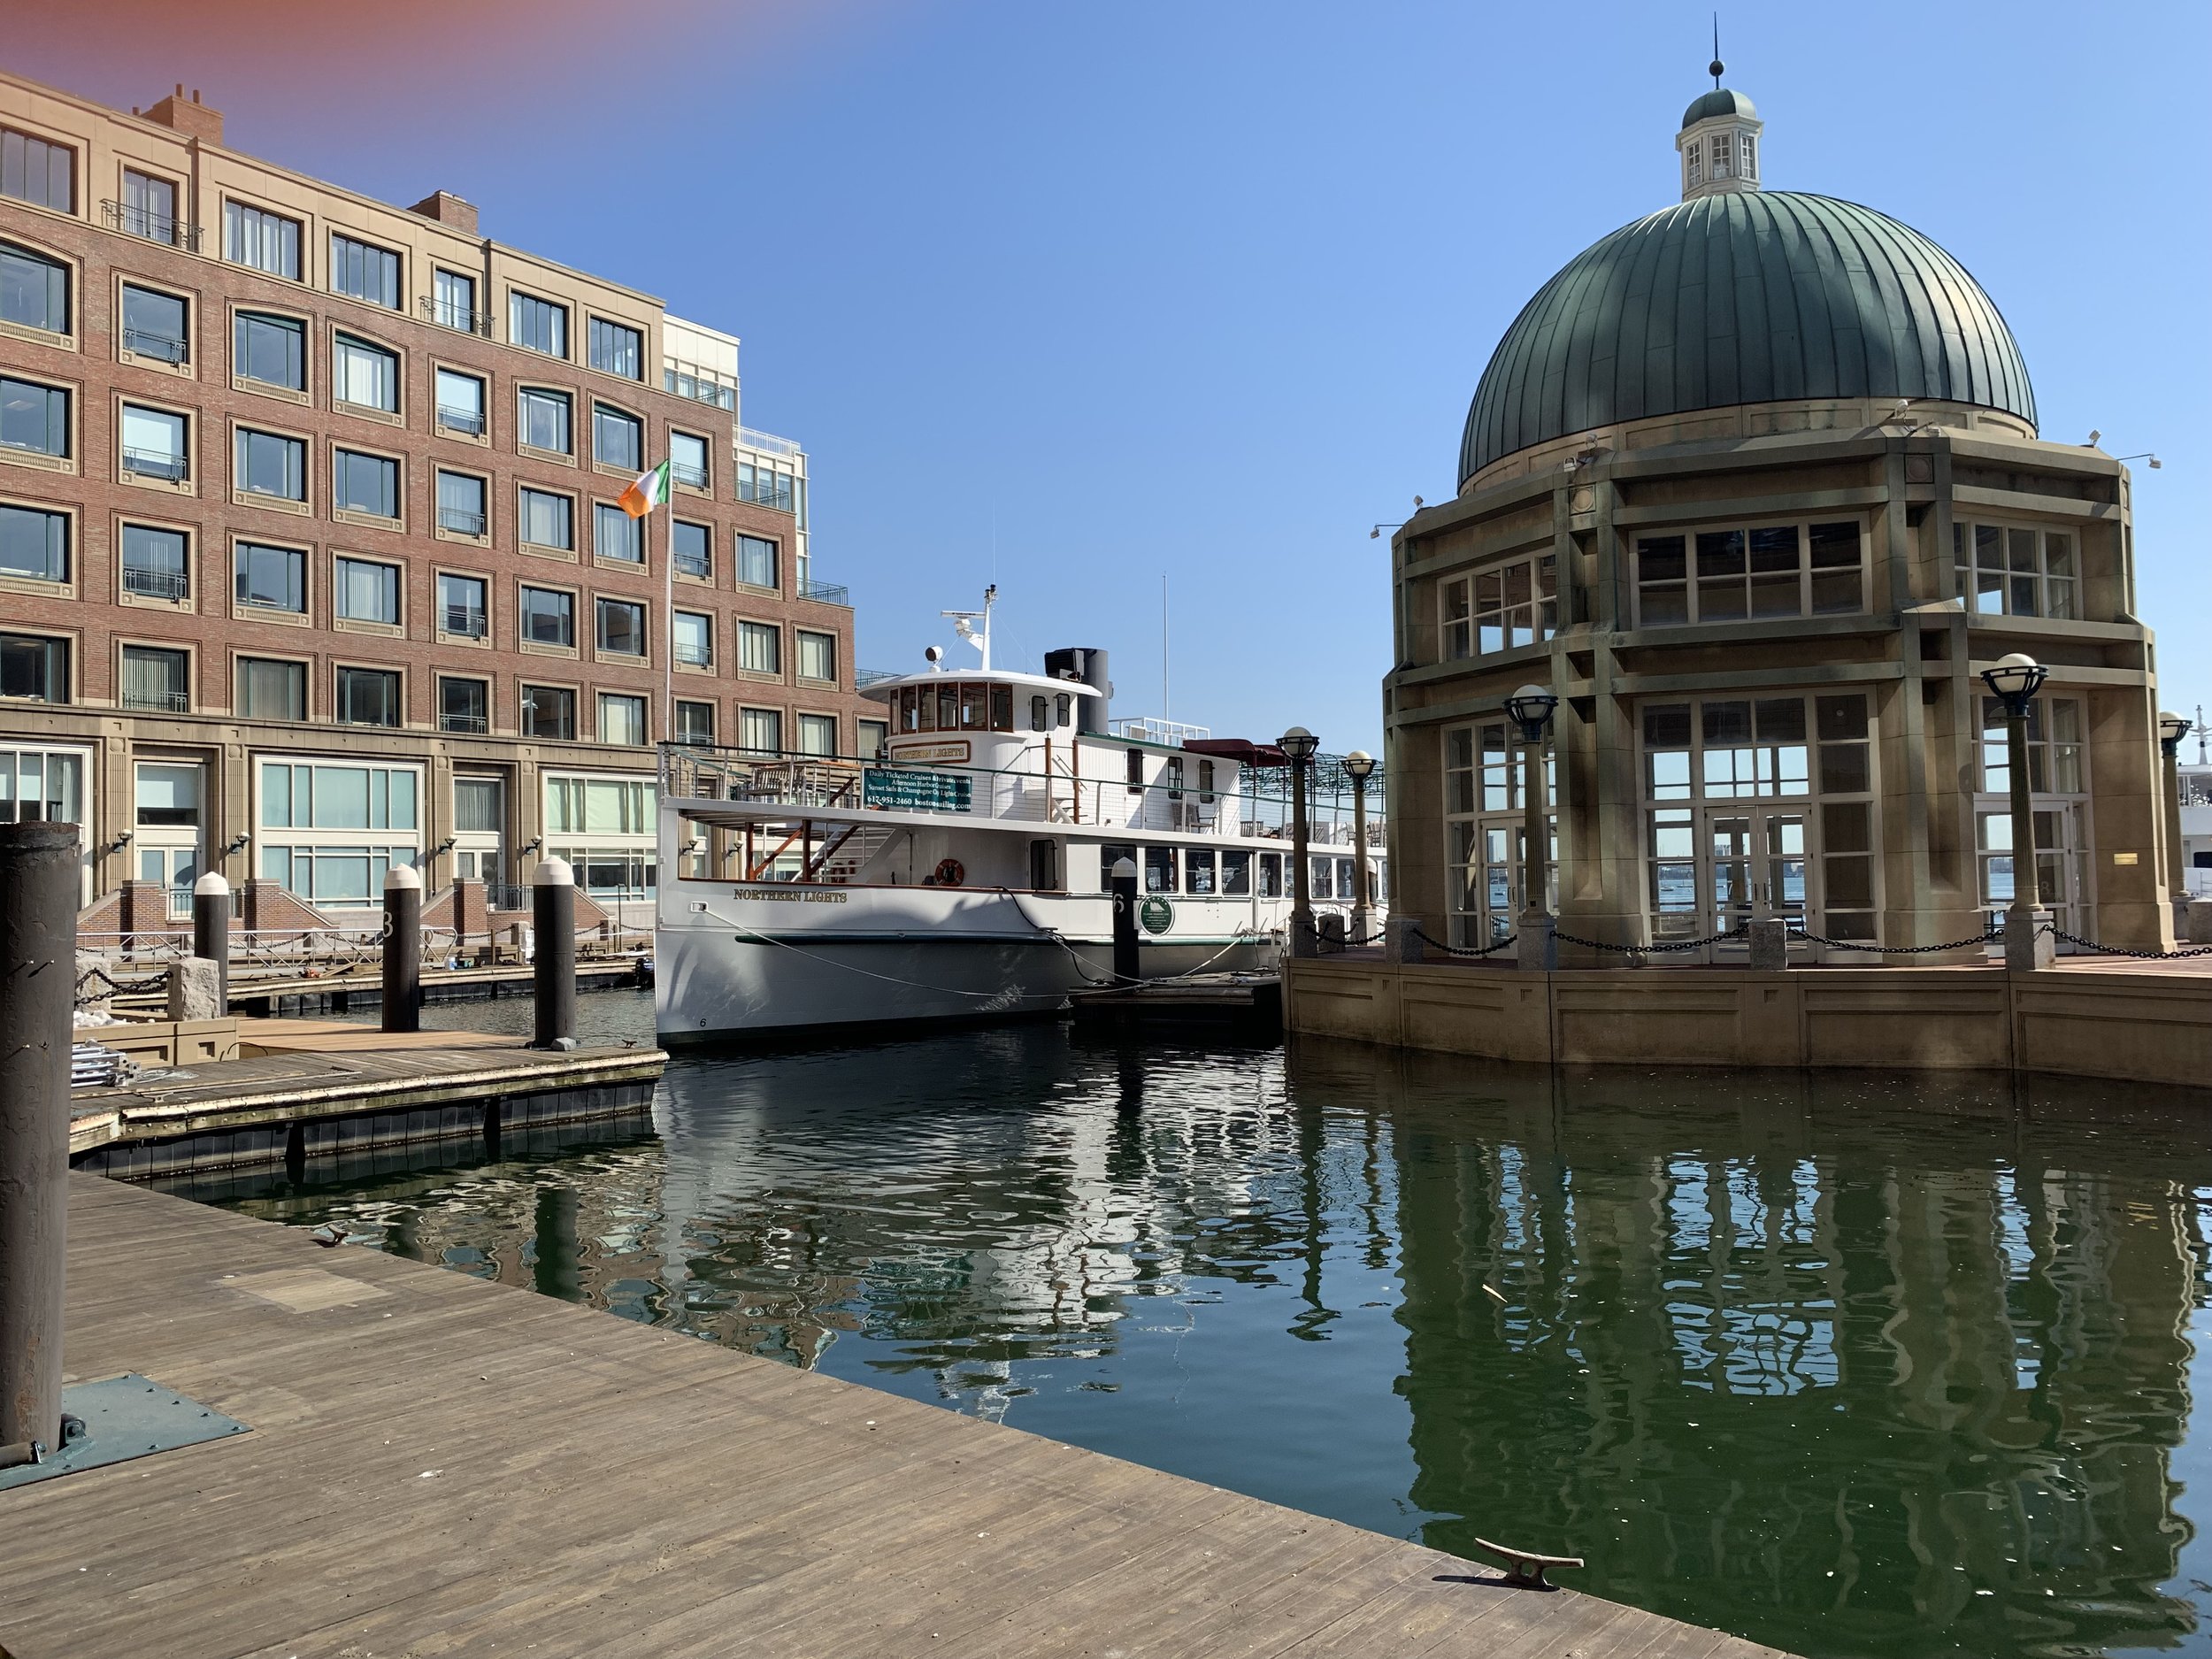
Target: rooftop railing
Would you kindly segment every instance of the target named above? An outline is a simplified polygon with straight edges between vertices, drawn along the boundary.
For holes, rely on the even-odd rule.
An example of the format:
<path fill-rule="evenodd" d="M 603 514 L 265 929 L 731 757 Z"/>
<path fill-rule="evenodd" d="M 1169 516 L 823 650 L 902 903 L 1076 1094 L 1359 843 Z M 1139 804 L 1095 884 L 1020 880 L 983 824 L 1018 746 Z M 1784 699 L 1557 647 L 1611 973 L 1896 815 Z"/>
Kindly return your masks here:
<path fill-rule="evenodd" d="M 850 608 L 849 588 L 844 585 L 820 582 L 810 578 L 801 578 L 797 585 L 798 597 Z"/>
<path fill-rule="evenodd" d="M 863 688 L 906 677 L 899 672 L 863 668 L 856 671 L 856 689 Z"/>
<path fill-rule="evenodd" d="M 736 440 L 739 447 L 750 449 L 759 452 L 782 456 L 795 457 L 803 453 L 802 446 L 795 441 L 752 429 L 739 427 Z"/>

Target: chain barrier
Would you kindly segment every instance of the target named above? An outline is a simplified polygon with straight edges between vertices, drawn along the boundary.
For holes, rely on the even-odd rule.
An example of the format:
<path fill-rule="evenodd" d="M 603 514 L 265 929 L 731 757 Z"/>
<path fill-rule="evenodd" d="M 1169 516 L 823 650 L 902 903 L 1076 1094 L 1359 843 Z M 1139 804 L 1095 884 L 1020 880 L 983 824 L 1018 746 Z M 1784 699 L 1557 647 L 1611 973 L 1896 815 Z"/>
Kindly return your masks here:
<path fill-rule="evenodd" d="M 1454 947 L 1436 941 L 1425 933 L 1425 930 L 1417 926 L 1411 931 L 1414 936 L 1426 944 L 1454 956 L 1471 958 L 1485 957 L 1517 943 L 1517 935 L 1509 935 L 1486 947 L 1479 949 Z"/>
<path fill-rule="evenodd" d="M 1596 950 L 1628 956 L 1642 956 L 1696 950 L 1747 935 L 1750 923 L 1745 922 L 1730 930 L 1701 939 L 1636 946 L 1625 946 L 1588 940 L 1554 930 L 1554 938 L 1558 941 Z"/>
<path fill-rule="evenodd" d="M 1941 953 L 1997 941 L 2002 938 L 2002 930 L 1992 927 L 1978 935 L 1949 942 L 1911 947 L 1886 947 L 1865 942 L 1832 939 L 1800 928 L 1790 930 L 1789 938 L 1805 941 L 1828 948 L 1888 956 L 1907 956 Z"/>
<path fill-rule="evenodd" d="M 2141 960 L 2173 960 L 2212 955 L 2212 945 L 2193 947 L 2172 951 L 2142 950 L 2107 946 L 2053 926 L 2047 930 L 2057 939 L 2100 955 Z"/>

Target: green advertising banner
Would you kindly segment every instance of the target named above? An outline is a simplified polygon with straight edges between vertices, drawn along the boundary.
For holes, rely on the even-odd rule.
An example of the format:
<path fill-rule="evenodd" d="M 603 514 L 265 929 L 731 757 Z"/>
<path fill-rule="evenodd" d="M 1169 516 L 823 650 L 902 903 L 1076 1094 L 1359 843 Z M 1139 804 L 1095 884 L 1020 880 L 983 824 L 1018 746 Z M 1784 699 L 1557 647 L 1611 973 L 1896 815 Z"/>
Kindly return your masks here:
<path fill-rule="evenodd" d="M 864 776 L 864 805 L 892 810 L 965 812 L 972 808 L 972 780 L 965 776 L 927 771 L 870 769 Z"/>

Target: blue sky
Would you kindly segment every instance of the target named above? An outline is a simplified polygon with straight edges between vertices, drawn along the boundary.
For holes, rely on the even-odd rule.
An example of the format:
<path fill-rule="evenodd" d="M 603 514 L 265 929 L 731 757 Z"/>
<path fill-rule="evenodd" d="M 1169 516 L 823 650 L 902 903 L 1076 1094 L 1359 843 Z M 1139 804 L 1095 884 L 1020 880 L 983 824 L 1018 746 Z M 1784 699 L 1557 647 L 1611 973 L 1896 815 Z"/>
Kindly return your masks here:
<path fill-rule="evenodd" d="M 128 107 L 185 81 L 227 113 L 234 145 L 398 203 L 443 187 L 479 203 L 488 234 L 664 296 L 675 311 L 742 334 L 747 423 L 802 439 L 813 457 L 816 575 L 852 587 L 864 666 L 905 668 L 995 578 L 1003 642 L 1018 659 L 1064 642 L 1111 649 L 1120 714 L 1161 711 L 1161 577 L 1171 584 L 1173 716 L 1254 736 L 1302 721 L 1334 749 L 1380 746 L 1379 678 L 1388 666 L 1386 543 L 1366 533 L 1453 492 L 1460 423 L 1490 349 L 1525 298 L 1577 250 L 1677 196 L 1671 134 L 1705 80 L 1709 6 L 1244 4 L 708 4 L 388 0 L 358 32 L 265 0 L 235 0 L 212 33 L 204 10 L 132 0 L 20 17 L 0 56 L 10 67 Z M 1870 203 L 1947 245 L 1993 295 L 2026 354 L 2047 437 L 2161 454 L 2163 471 L 2137 471 L 2139 607 L 2158 630 L 2167 705 L 2212 703 L 2204 582 L 2208 99 L 2212 5 L 1736 6 L 1722 19 L 1728 78 L 1765 117 L 1767 182 Z"/>

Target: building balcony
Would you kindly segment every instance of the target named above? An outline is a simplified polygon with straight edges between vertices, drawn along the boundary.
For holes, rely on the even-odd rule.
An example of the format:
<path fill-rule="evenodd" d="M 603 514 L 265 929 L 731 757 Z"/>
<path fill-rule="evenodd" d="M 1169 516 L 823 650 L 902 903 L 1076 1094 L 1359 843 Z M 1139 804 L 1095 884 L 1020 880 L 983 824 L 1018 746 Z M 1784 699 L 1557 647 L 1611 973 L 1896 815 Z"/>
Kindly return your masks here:
<path fill-rule="evenodd" d="M 675 659 L 678 664 L 695 666 L 710 667 L 714 659 L 710 646 L 680 642 L 675 646 Z"/>
<path fill-rule="evenodd" d="M 122 454 L 122 469 L 125 474 L 155 478 L 173 482 L 182 482 L 189 478 L 189 458 L 180 455 L 126 449 Z"/>
<path fill-rule="evenodd" d="M 710 557 L 695 554 L 680 553 L 675 557 L 674 569 L 679 573 L 703 580 L 711 580 L 711 560 Z"/>
<path fill-rule="evenodd" d="M 188 341 L 127 326 L 123 331 L 123 343 L 126 349 L 136 355 L 175 365 L 182 365 L 189 361 L 189 349 Z"/>
<path fill-rule="evenodd" d="M 755 430 L 740 427 L 736 441 L 739 447 L 772 455 L 795 457 L 803 453 L 802 446 L 795 441 Z"/>
<path fill-rule="evenodd" d="M 487 533 L 487 514 L 456 508 L 441 507 L 439 511 L 439 527 L 454 534 L 480 537 Z"/>
<path fill-rule="evenodd" d="M 492 333 L 492 319 L 488 313 L 476 311 L 426 296 L 419 299 L 419 312 L 425 319 L 439 326 L 490 339 Z"/>
<path fill-rule="evenodd" d="M 483 435 L 486 419 L 481 412 L 440 404 L 437 410 L 437 422 L 441 426 L 473 436 Z"/>
<path fill-rule="evenodd" d="M 482 735 L 488 733 L 488 717 L 481 713 L 447 710 L 441 713 L 438 726 L 442 731 L 466 734 Z"/>
<path fill-rule="evenodd" d="M 441 620 L 442 631 L 450 635 L 469 638 L 482 638 L 487 632 L 488 619 L 483 609 L 462 605 L 449 604 L 443 607 Z"/>
<path fill-rule="evenodd" d="M 127 565 L 122 572 L 124 591 L 131 595 L 174 602 L 188 598 L 189 591 L 189 578 L 186 572 Z"/>
<path fill-rule="evenodd" d="M 187 691 L 126 687 L 122 698 L 122 706 L 127 710 L 173 713 L 189 712 L 189 696 Z"/>
<path fill-rule="evenodd" d="M 183 224 L 173 217 L 108 199 L 101 203 L 103 222 L 110 228 L 147 240 L 177 247 L 196 253 L 201 251 L 202 227 Z"/>
<path fill-rule="evenodd" d="M 818 581 L 810 577 L 802 577 L 797 583 L 797 597 L 850 608 L 849 588 L 846 586 Z"/>
<path fill-rule="evenodd" d="M 672 481 L 703 490 L 710 486 L 706 468 L 672 461 L 670 465 Z"/>

